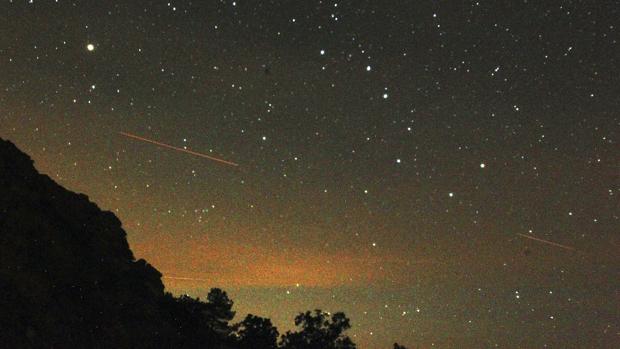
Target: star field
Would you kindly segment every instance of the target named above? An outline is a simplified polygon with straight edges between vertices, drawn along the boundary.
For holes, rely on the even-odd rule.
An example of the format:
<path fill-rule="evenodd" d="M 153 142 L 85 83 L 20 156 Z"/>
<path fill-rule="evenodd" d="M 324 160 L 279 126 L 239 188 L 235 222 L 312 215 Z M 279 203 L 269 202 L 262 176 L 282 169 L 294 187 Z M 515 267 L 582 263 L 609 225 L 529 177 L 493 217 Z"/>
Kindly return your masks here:
<path fill-rule="evenodd" d="M 37 168 L 71 190 L 82 192 L 121 219 L 133 252 L 162 271 L 167 290 L 204 297 L 212 286 L 227 289 L 240 316 L 251 313 L 271 318 L 282 332 L 292 326 L 296 312 L 317 308 L 345 312 L 352 320 L 351 338 L 362 348 L 387 348 L 396 341 L 409 347 L 585 347 L 612 348 L 620 344 L 619 165 L 618 133 L 620 124 L 619 4 L 612 1 L 469 1 L 451 2 L 429 1 L 96 1 L 5 1 L 0 4 L 0 133 L 32 156 Z M 240 164 L 238 168 L 124 137 L 121 131 Z"/>

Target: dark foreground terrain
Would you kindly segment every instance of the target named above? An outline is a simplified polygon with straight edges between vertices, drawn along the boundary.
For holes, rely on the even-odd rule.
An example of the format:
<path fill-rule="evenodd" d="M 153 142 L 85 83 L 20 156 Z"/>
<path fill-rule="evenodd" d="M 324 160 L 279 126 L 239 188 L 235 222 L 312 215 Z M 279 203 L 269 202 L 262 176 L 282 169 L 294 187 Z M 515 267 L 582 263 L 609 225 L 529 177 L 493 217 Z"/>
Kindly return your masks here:
<path fill-rule="evenodd" d="M 0 139 L 0 310 L 0 342 L 4 348 L 76 348 L 83 347 L 106 348 L 251 348 L 340 349 L 355 348 L 355 344 L 343 333 L 350 327 L 349 320 L 343 313 L 330 314 L 319 310 L 299 314 L 294 321 L 301 330 L 280 335 L 269 319 L 248 315 L 238 324 L 228 323 L 233 319 L 232 302 L 224 291 L 213 288 L 205 301 L 185 296 L 175 297 L 165 292 L 160 273 L 143 259 L 136 260 L 128 245 L 121 223 L 114 214 L 100 210 L 86 195 L 70 192 L 36 171 L 30 158 L 8 141 Z"/>

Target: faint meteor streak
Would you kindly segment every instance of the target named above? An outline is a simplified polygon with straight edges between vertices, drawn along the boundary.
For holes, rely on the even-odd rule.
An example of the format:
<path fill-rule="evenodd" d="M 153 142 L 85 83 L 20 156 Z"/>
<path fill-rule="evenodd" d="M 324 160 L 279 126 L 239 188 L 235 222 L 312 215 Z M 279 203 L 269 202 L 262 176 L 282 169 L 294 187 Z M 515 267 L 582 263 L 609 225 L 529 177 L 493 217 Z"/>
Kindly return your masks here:
<path fill-rule="evenodd" d="M 537 241 L 551 245 L 565 249 L 573 251 L 575 251 L 575 248 L 550 241 L 534 237 L 529 235 L 518 233 L 516 234 L 518 235 L 525 238 Z"/>
<path fill-rule="evenodd" d="M 201 153 L 186 149 L 170 145 L 153 140 L 142 137 L 132 134 L 124 132 L 119 132 L 120 135 L 140 141 L 153 144 L 157 146 L 174 150 L 186 153 L 222 163 L 228 165 L 237 167 L 239 164 L 211 156 Z"/>
<path fill-rule="evenodd" d="M 209 281 L 205 279 L 186 277 L 182 277 L 168 276 L 164 276 L 161 278 L 168 279 L 176 280 L 193 281 Z"/>

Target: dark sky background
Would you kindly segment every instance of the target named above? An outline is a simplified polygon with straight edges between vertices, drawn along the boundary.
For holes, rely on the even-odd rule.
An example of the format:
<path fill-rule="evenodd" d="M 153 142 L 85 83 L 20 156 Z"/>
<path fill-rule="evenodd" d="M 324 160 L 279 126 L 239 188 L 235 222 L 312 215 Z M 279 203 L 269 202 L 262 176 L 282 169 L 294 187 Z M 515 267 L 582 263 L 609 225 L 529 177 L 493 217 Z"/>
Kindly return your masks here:
<path fill-rule="evenodd" d="M 0 137 L 11 140 L 32 156 L 38 169 L 72 190 L 81 192 L 122 219 L 132 250 L 160 270 L 169 291 L 204 297 L 211 286 L 227 289 L 240 316 L 249 312 L 271 318 L 282 332 L 292 326 L 296 312 L 317 308 L 345 312 L 352 320 L 351 337 L 362 348 L 387 348 L 395 341 L 413 347 L 616 347 L 620 344 L 619 126 L 620 94 L 619 3 L 615 1 L 109 1 L 1 1 L 0 6 Z M 236 162 L 238 168 L 121 136 L 122 131 Z"/>

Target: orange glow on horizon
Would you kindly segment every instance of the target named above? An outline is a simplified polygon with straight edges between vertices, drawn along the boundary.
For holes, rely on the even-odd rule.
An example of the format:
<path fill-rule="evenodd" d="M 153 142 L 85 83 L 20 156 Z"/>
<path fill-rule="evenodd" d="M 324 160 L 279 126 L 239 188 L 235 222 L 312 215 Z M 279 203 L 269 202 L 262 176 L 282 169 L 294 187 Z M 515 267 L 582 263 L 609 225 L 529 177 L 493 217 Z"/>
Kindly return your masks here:
<path fill-rule="evenodd" d="M 413 260 L 408 262 L 400 258 L 348 252 L 335 253 L 322 251 L 314 253 L 306 250 L 296 249 L 279 250 L 241 244 L 242 243 L 211 241 L 205 237 L 200 242 L 182 243 L 155 239 L 134 244 L 132 247 L 140 257 L 145 258 L 161 272 L 167 288 L 174 290 L 200 286 L 209 287 L 213 286 L 242 287 L 292 287 L 300 284 L 306 287 L 329 287 L 366 284 L 385 280 L 398 282 L 396 275 L 411 274 L 414 265 L 432 263 L 430 259 Z"/>

